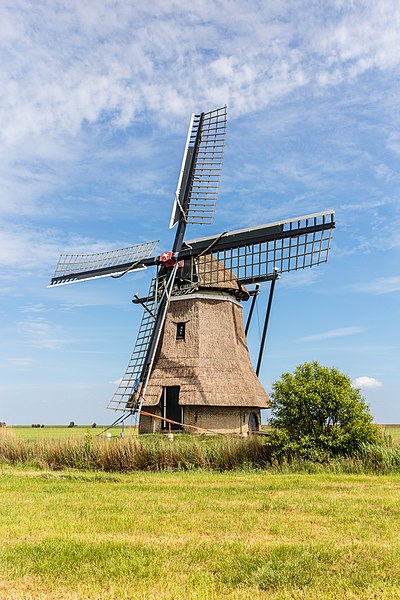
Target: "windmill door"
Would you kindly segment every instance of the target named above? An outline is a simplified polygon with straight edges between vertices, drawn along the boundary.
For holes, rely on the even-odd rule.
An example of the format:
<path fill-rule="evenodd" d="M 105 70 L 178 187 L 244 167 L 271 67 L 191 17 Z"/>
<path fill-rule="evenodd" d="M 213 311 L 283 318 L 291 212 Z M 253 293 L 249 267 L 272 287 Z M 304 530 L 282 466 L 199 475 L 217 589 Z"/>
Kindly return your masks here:
<path fill-rule="evenodd" d="M 249 416 L 249 431 L 251 432 L 255 432 L 260 430 L 259 418 L 257 414 L 255 412 L 251 412 Z"/>
<path fill-rule="evenodd" d="M 162 413 L 164 418 L 179 422 L 180 424 L 182 421 L 182 407 L 178 404 L 179 398 L 179 386 L 168 386 L 163 388 L 162 401 Z M 164 421 L 162 423 L 162 430 L 166 431 L 173 430 L 180 430 L 182 426 Z"/>

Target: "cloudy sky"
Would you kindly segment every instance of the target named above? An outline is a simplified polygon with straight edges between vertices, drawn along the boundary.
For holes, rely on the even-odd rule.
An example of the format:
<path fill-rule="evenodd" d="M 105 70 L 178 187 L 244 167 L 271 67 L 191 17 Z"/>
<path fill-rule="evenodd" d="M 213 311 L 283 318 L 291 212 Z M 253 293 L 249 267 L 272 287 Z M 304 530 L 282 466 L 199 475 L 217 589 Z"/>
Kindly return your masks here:
<path fill-rule="evenodd" d="M 143 272 L 116 280 L 105 279 L 47 290 L 59 252 L 101 251 L 160 238 L 160 250 L 169 249 L 173 233 L 167 227 L 190 114 L 228 105 L 228 135 L 216 217 L 213 226 L 191 228 L 187 235 L 192 238 L 334 208 L 337 222 L 329 264 L 284 276 L 277 284 L 261 379 L 268 390 L 281 373 L 311 359 L 343 370 L 363 392 L 378 422 L 400 422 L 400 170 L 400 3 L 396 0 L 247 0 L 191 0 L 154 0 L 151 4 L 132 0 L 16 0 L 0 4 L 0 323 L 0 420 L 10 423 L 109 423 L 115 415 L 105 408 L 129 359 L 141 312 L 130 302 L 134 292 L 145 294 L 150 274 Z M 269 290 L 265 283 L 249 341 L 254 360 Z"/>

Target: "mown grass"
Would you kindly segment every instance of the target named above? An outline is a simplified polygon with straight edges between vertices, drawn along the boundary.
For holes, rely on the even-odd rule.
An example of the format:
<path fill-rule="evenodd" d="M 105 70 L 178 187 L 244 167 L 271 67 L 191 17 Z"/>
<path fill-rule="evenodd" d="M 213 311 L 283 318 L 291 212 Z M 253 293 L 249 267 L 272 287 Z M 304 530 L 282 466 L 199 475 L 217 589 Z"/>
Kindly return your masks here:
<path fill-rule="evenodd" d="M 8 426 L 5 430 L 8 434 L 12 434 L 17 438 L 23 440 L 45 440 L 49 439 L 56 440 L 60 440 L 72 438 L 83 438 L 88 431 L 92 435 L 96 435 L 102 432 L 107 426 L 97 425 L 95 429 L 90 425 L 84 426 L 86 425 L 72 427 L 55 425 L 51 426 L 46 425 L 45 427 L 17 426 Z M 127 436 L 137 432 L 136 427 L 126 426 L 125 429 Z M 120 436 L 121 427 L 117 430 L 113 428 L 112 433 L 113 436 Z"/>
<path fill-rule="evenodd" d="M 45 427 L 35 428 L 28 426 L 7 426 L 6 431 L 15 435 L 16 438 L 23 440 L 60 440 L 72 438 L 76 439 L 84 437 L 88 431 L 90 435 L 95 436 L 102 432 L 107 426 L 97 425 L 95 429 L 90 425 L 82 425 L 71 427 L 56 425 L 51 426 L 47 425 Z M 379 427 L 385 436 L 389 444 L 400 445 L 400 425 L 394 424 L 380 424 Z M 125 424 L 125 434 L 127 437 L 137 435 L 137 427 Z M 115 437 L 120 437 L 121 427 L 110 429 L 111 436 Z M 263 431 L 268 431 L 268 426 L 263 426 Z"/>
<path fill-rule="evenodd" d="M 399 504 L 400 476 L 381 476 L 318 474 L 274 474 L 270 472 L 211 472 L 151 473 L 139 472 L 127 474 L 68 471 L 58 472 L 3 466 L 1 470 L 0 541 L 0 596 L 1 600 L 91 598 L 139 599 L 255 598 L 290 599 L 399 598 L 400 571 Z"/>

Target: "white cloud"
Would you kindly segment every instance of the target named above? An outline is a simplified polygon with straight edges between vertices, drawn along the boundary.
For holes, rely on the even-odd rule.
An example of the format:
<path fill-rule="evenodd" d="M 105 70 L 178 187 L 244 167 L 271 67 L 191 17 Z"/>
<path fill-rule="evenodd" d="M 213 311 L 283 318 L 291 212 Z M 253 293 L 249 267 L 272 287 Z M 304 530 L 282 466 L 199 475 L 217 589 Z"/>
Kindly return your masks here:
<path fill-rule="evenodd" d="M 11 365 L 18 368 L 27 368 L 32 366 L 34 362 L 32 358 L 26 357 L 14 357 L 16 358 L 11 357 L 7 359 L 7 362 Z"/>
<path fill-rule="evenodd" d="M 62 3 L 48 0 L 39 4 L 30 2 L 11 4 L 1 9 L 3 52 L 2 92 L 4 99 L 0 115 L 3 125 L 0 134 L 9 146 L 24 140 L 39 154 L 57 146 L 59 135 L 75 135 L 84 123 L 100 122 L 107 114 L 117 126 L 124 127 L 146 111 L 166 121 L 166 115 L 186 115 L 192 107 L 228 102 L 233 114 L 243 114 L 262 108 L 305 85 L 326 86 L 356 77 L 373 68 L 385 70 L 399 64 L 398 41 L 400 17 L 400 6 L 396 0 L 387 1 L 384 7 L 371 0 L 362 8 L 353 4 L 330 7 L 330 19 L 313 5 L 308 9 L 294 1 L 266 5 L 260 0 L 249 3 L 227 0 L 216 3 L 210 0 L 194 3 L 186 10 L 176 1 L 156 0 L 150 5 L 118 1 L 111 3 L 100 0 L 83 4 L 77 1 Z"/>
<path fill-rule="evenodd" d="M 60 253 L 72 254 L 77 253 L 81 254 L 103 252 L 117 248 L 130 246 L 129 242 L 114 243 L 96 240 L 74 234 L 67 237 L 58 230 L 54 229 L 37 229 L 33 227 L 2 223 L 0 227 L 0 266 L 4 269 L 14 270 L 42 269 L 51 274 L 51 269 L 55 267 Z"/>
<path fill-rule="evenodd" d="M 366 376 L 356 377 L 352 382 L 352 386 L 356 388 L 364 389 L 369 388 L 375 388 L 380 387 L 384 384 L 375 378 Z"/>
<path fill-rule="evenodd" d="M 290 277 L 286 277 L 282 278 L 282 282 L 279 284 L 287 288 L 292 288 L 303 287 L 314 284 L 321 276 L 321 272 L 311 268 L 306 268 L 290 273 Z"/>
<path fill-rule="evenodd" d="M 400 276 L 393 276 L 391 277 L 385 277 L 379 278 L 367 283 L 355 285 L 354 288 L 355 290 L 368 293 L 380 295 L 388 293 L 399 292 L 400 290 Z"/>
<path fill-rule="evenodd" d="M 57 249 L 55 231 L 41 231 L 28 227 L 3 224 L 0 228 L 0 264 L 4 268 L 14 268 L 18 267 L 27 268 L 44 265 L 48 265 L 52 258 L 57 257 L 58 252 Z"/>
<path fill-rule="evenodd" d="M 62 326 L 53 323 L 42 318 L 36 318 L 19 322 L 18 326 L 29 347 L 51 350 L 58 349 L 71 342 L 66 336 Z"/>
<path fill-rule="evenodd" d="M 391 133 L 388 138 L 387 142 L 387 146 L 391 151 L 397 155 L 400 155 L 400 137 L 398 133 L 397 132 L 395 133 Z"/>
<path fill-rule="evenodd" d="M 68 212 L 69 202 L 45 200 L 54 189 L 61 190 L 83 155 L 91 154 L 90 141 L 98 136 L 124 129 L 134 123 L 140 128 L 143 120 L 157 128 L 176 129 L 191 111 L 228 103 L 230 118 L 259 112 L 307 88 L 308 97 L 321 95 L 341 82 L 349 83 L 372 69 L 386 71 L 400 65 L 400 54 L 397 50 L 400 28 L 400 4 L 395 0 L 386 0 L 384 5 L 368 0 L 361 6 L 357 3 L 329 2 L 327 7 L 312 2 L 309 7 L 295 1 L 266 3 L 261 0 L 244 3 L 238 0 L 202 0 L 184 8 L 178 0 L 154 0 L 150 6 L 144 3 L 100 0 L 83 3 L 75 0 L 69 2 L 20 0 L 0 7 L 0 34 L 2 40 L 0 82 L 2 92 L 0 141 L 0 213 L 8 216 L 37 215 L 60 209 Z M 301 164 L 291 164 L 289 155 L 280 163 L 297 181 L 314 185 L 326 178 L 327 160 L 323 169 L 314 155 L 315 170 L 305 170 Z M 391 176 L 391 168 L 376 167 L 381 176 Z M 146 178 L 143 173 L 134 179 L 143 186 Z M 387 144 L 396 149 L 397 139 L 392 136 Z M 151 179 L 149 187 L 160 189 Z"/>
<path fill-rule="evenodd" d="M 349 327 L 339 328 L 320 333 L 307 336 L 298 339 L 297 341 L 320 341 L 340 337 L 344 337 L 361 333 L 366 330 L 362 327 L 356 326 L 351 326 Z"/>
<path fill-rule="evenodd" d="M 41 303 L 32 303 L 20 307 L 19 310 L 22 313 L 40 313 L 45 312 L 49 309 L 48 308 L 45 304 Z"/>

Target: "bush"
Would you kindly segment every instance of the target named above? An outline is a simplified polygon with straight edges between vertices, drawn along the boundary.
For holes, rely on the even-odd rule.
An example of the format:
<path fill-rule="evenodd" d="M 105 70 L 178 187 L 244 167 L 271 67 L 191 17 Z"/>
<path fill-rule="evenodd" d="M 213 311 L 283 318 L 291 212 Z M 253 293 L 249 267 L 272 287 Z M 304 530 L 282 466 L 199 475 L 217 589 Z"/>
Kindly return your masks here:
<path fill-rule="evenodd" d="M 315 361 L 298 366 L 293 373 L 284 373 L 279 381 L 274 383 L 271 396 L 272 404 L 272 416 L 270 423 L 273 428 L 272 436 L 282 449 L 313 460 L 323 460 L 331 456 L 355 454 L 365 444 L 376 444 L 382 440 L 378 427 L 372 423 L 373 418 L 359 390 L 352 387 L 350 378 L 334 368 L 324 367 Z"/>

